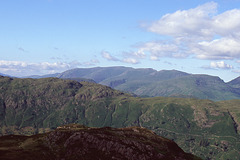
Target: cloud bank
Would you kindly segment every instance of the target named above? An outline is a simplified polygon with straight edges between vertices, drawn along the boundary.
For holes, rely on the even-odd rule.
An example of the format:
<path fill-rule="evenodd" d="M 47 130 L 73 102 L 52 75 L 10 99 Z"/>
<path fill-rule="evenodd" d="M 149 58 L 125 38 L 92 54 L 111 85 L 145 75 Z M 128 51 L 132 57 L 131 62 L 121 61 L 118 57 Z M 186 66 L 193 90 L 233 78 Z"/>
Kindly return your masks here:
<path fill-rule="evenodd" d="M 76 68 L 80 66 L 87 66 L 94 65 L 100 62 L 97 60 L 92 60 L 89 62 L 87 62 L 81 63 L 77 61 L 67 62 L 59 62 L 51 63 L 47 62 L 35 63 L 30 63 L 19 61 L 8 61 L 0 60 L 0 73 L 2 73 L 14 76 L 25 76 L 37 74 L 50 74 L 60 72 L 62 72 L 69 69 Z"/>
<path fill-rule="evenodd" d="M 191 55 L 199 59 L 215 59 L 213 60 L 232 59 L 239 58 L 240 56 L 240 14 L 240 10 L 236 9 L 226 11 L 220 14 L 217 14 L 217 3 L 213 2 L 210 2 L 192 9 L 186 10 L 179 10 L 174 13 L 164 15 L 161 19 L 149 25 L 147 28 L 148 31 L 162 35 L 166 35 L 172 37 L 171 45 L 165 48 L 165 52 L 171 52 L 170 56 L 178 56 L 180 51 L 182 57 Z M 160 57 L 164 56 L 162 53 L 162 48 L 152 51 L 152 47 L 150 45 L 149 48 L 150 54 L 156 57 Z M 174 54 L 172 50 L 173 46 L 178 52 Z M 164 44 L 159 43 L 159 46 Z"/>
<path fill-rule="evenodd" d="M 158 60 L 164 57 L 177 58 L 184 58 L 189 57 L 197 59 L 212 60 L 217 60 L 221 62 L 215 62 L 210 65 L 213 68 L 225 69 L 230 67 L 223 63 L 223 60 L 232 60 L 240 58 L 240 10 L 236 9 L 228 10 L 222 13 L 218 13 L 218 4 L 214 2 L 210 2 L 191 9 L 185 10 L 179 10 L 173 13 L 169 13 L 164 15 L 158 20 L 143 26 L 147 31 L 158 34 L 162 41 L 153 41 L 145 42 L 135 48 L 137 51 L 129 53 L 128 52 L 129 60 L 125 60 L 126 63 L 139 63 L 140 59 L 147 57 L 151 60 Z M 120 60 L 117 58 L 113 57 L 109 54 L 104 56 L 108 60 Z M 132 53 L 137 53 L 134 57 Z M 142 56 L 137 56 L 140 52 Z M 123 56 L 127 57 L 126 52 Z"/>

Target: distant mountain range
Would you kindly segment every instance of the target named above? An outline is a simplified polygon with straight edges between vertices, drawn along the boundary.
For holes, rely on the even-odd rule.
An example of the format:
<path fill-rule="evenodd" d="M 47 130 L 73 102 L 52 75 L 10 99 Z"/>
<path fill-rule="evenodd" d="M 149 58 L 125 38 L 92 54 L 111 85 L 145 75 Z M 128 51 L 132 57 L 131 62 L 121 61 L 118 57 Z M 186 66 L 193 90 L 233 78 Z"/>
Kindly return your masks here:
<path fill-rule="evenodd" d="M 157 134 L 167 138 L 173 140 L 186 152 L 194 154 L 205 159 L 229 159 L 231 160 L 240 159 L 239 150 L 240 152 L 240 109 L 240 100 L 236 100 L 215 102 L 208 100 L 204 100 L 189 98 L 170 98 L 162 97 L 146 98 L 134 97 L 128 94 L 113 89 L 107 86 L 84 81 L 80 82 L 74 80 L 70 80 L 55 78 L 29 79 L 24 79 L 5 77 L 0 77 L 0 135 L 9 135 L 14 134 L 27 135 L 31 135 L 40 133 L 45 134 L 59 126 L 73 123 L 82 124 L 91 127 L 110 127 L 119 128 L 133 126 L 143 127 L 152 130 Z M 29 149 L 39 144 L 41 149 L 41 138 L 37 137 L 26 137 L 24 143 L 20 137 L 18 146 Z M 53 135 L 53 147 L 55 147 L 54 143 L 60 138 L 58 134 Z M 67 141 L 63 140 L 60 146 L 67 146 Z M 5 149 L 0 142 L 0 155 L 2 154 L 1 149 Z M 16 143 L 13 141 L 6 141 L 14 148 L 11 142 Z M 33 148 L 37 153 L 38 148 Z M 15 153 L 23 148 L 19 148 Z M 17 137 L 12 139 L 18 140 Z"/>
<path fill-rule="evenodd" d="M 109 86 L 115 89 L 135 94 L 139 96 L 148 97 L 155 97 L 159 96 L 170 97 L 193 97 L 203 99 L 209 99 L 214 101 L 236 99 L 240 99 L 240 77 L 227 83 L 226 83 L 218 77 L 208 75 L 190 74 L 183 72 L 175 70 L 167 70 L 157 71 L 153 69 L 136 69 L 128 67 L 98 67 L 94 68 L 78 68 L 66 71 L 65 72 L 51 75 L 39 76 L 34 76 L 29 78 L 33 78 L 56 77 L 66 79 L 83 79 L 90 81 L 94 81 L 97 83 Z"/>

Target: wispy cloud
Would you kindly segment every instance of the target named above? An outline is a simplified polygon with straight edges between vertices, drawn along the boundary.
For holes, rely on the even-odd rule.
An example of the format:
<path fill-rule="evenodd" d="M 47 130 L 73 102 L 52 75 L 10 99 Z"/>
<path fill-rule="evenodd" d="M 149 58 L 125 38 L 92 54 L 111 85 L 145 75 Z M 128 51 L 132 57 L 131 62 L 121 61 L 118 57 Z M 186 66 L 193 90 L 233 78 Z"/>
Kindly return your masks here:
<path fill-rule="evenodd" d="M 174 64 L 168 61 L 164 61 L 165 64 L 172 65 L 177 65 L 175 64 Z"/>
<path fill-rule="evenodd" d="M 28 51 L 21 47 L 19 47 L 18 50 L 22 52 L 28 52 Z"/>
<path fill-rule="evenodd" d="M 138 64 L 139 62 L 137 59 L 133 58 L 125 58 L 121 61 L 123 62 L 133 64 Z"/>
<path fill-rule="evenodd" d="M 142 58 L 144 56 L 143 53 L 139 52 L 124 52 L 123 51 L 122 56 L 121 58 L 117 58 L 113 56 L 108 52 L 107 51 L 103 51 L 101 54 L 103 58 L 104 58 L 110 61 L 116 61 L 126 63 L 134 64 L 138 64 L 139 62 L 138 58 Z"/>
<path fill-rule="evenodd" d="M 233 70 L 234 73 L 240 73 L 240 70 Z"/>
<path fill-rule="evenodd" d="M 121 61 L 117 58 L 116 58 L 110 54 L 110 53 L 106 51 L 102 51 L 101 53 L 102 57 L 110 61 Z"/>
<path fill-rule="evenodd" d="M 99 60 L 95 59 L 93 59 L 87 62 L 84 62 L 80 65 L 87 66 L 94 66 L 99 63 L 100 63 Z"/>

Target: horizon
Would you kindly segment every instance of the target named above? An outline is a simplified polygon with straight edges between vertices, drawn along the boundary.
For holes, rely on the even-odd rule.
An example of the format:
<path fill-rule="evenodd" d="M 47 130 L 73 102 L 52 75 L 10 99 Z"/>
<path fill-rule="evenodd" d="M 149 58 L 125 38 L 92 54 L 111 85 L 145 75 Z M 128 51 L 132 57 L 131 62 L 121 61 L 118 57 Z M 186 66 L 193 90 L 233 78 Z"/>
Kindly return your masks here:
<path fill-rule="evenodd" d="M 177 0 L 172 0 L 161 2 L 154 0 L 113 1 L 107 0 L 98 1 L 92 0 L 85 2 L 74 0 L 69 1 L 63 0 L 44 0 L 38 1 L 24 0 L 20 1 L 14 0 L 0 2 L 0 15 L 1 21 L 0 32 L 1 36 L 0 41 L 0 73 L 12 76 L 21 77 L 33 75 L 43 75 L 63 72 L 70 69 L 79 68 L 107 67 L 118 66 L 137 68 L 151 68 L 158 71 L 163 70 L 176 70 L 192 74 L 204 74 L 213 76 L 217 76 L 225 82 L 228 82 L 240 76 L 240 0 L 218 0 L 214 1 L 202 0 L 195 2 L 188 0 L 181 1 Z"/>
<path fill-rule="evenodd" d="M 204 75 L 209 76 L 216 77 L 220 78 L 222 80 L 226 83 L 227 83 L 237 78 L 239 77 L 237 77 L 228 81 L 224 81 L 221 77 L 208 74 L 194 73 L 185 72 L 180 70 L 173 69 L 169 69 L 157 70 L 153 68 L 136 68 L 132 67 L 120 66 L 111 66 L 105 67 L 97 66 L 93 66 L 95 67 L 81 68 L 73 68 L 68 70 L 62 71 L 64 72 L 59 72 L 47 74 L 37 75 L 38 74 L 33 75 L 21 76 L 14 76 L 17 78 L 26 78 L 34 76 L 43 76 L 55 74 L 60 74 L 70 70 L 79 69 L 85 69 L 100 68 L 107 68 L 122 67 L 128 68 L 139 69 L 152 69 L 158 72 L 163 71 L 175 71 L 182 72 L 192 75 Z M 6 75 L 8 74 L 4 75 L 2 76 L 12 76 L 10 75 Z"/>

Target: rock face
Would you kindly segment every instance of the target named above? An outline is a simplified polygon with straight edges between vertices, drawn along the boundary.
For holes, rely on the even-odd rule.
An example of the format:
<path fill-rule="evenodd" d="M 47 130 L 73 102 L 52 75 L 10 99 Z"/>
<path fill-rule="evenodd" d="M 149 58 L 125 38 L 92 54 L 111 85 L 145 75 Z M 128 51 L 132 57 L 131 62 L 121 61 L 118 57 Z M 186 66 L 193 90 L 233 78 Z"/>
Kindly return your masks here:
<path fill-rule="evenodd" d="M 0 159 L 40 159 L 71 160 L 79 159 L 90 160 L 96 159 L 105 160 L 111 159 L 120 160 L 168 160 L 186 160 L 201 159 L 191 154 L 186 153 L 172 141 L 157 135 L 153 132 L 144 128 L 138 127 L 121 128 L 119 129 L 107 127 L 101 128 L 91 128 L 80 125 L 73 124 L 59 127 L 54 131 L 40 135 L 28 136 L 6 136 L 0 137 Z"/>

